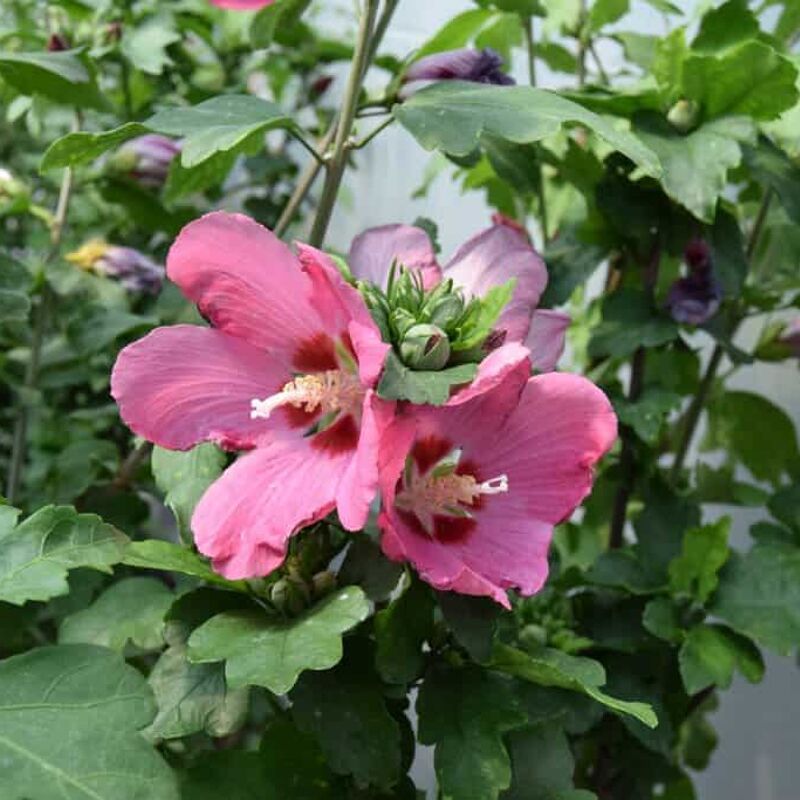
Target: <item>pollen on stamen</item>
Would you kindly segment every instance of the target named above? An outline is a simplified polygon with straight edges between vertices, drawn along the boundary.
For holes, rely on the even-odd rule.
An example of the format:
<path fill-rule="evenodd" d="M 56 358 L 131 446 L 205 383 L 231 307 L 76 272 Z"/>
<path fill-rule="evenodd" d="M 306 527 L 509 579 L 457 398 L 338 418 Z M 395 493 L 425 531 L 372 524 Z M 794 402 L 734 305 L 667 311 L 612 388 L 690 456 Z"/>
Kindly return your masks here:
<path fill-rule="evenodd" d="M 303 409 L 310 414 L 320 410 L 323 414 L 340 412 L 357 413 L 363 396 L 363 388 L 357 379 L 339 370 L 330 370 L 325 372 L 300 376 L 286 383 L 279 392 L 265 399 L 251 398 L 250 419 L 268 419 L 275 409 L 288 405 Z"/>

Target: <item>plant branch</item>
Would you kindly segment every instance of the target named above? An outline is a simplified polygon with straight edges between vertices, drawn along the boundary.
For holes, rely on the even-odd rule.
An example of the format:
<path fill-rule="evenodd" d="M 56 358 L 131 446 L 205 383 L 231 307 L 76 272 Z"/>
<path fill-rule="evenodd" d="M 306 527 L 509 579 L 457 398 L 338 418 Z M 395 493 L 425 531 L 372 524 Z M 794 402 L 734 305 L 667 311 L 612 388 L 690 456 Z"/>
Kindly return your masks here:
<path fill-rule="evenodd" d="M 624 424 L 621 428 L 622 449 L 620 456 L 620 481 L 613 505 L 608 547 L 613 550 L 621 547 L 624 541 L 624 533 L 627 517 L 627 507 L 635 484 L 636 474 L 636 433 L 628 426 Z M 636 403 L 640 398 L 644 385 L 646 358 L 646 349 L 641 346 L 636 349 L 632 360 L 630 381 L 627 399 L 629 403 Z M 660 245 L 656 243 L 646 266 L 643 278 L 646 294 L 650 305 L 654 305 L 654 292 L 657 281 L 661 255 Z"/>
<path fill-rule="evenodd" d="M 36 387 L 38 379 L 41 354 L 51 299 L 51 291 L 45 277 L 42 284 L 38 305 L 33 324 L 30 352 L 23 381 L 19 410 L 14 427 L 7 483 L 6 498 L 10 505 L 16 501 L 25 460 L 27 445 L 28 413 L 31 394 Z M 63 173 L 56 209 L 51 226 L 51 244 L 43 266 L 49 264 L 55 257 L 59 251 L 73 187 L 73 171 L 68 166 Z M 72 129 L 76 133 L 81 127 L 81 116 L 77 112 Z"/>
<path fill-rule="evenodd" d="M 372 35 L 379 0 L 365 0 L 365 6 L 362 12 L 353 60 L 339 116 L 330 160 L 326 167 L 326 177 L 309 240 L 310 245 L 319 247 L 323 244 L 346 166 L 348 151 L 348 143 L 358 103 L 358 98 L 368 64 L 369 53 L 373 51 Z"/>
<path fill-rule="evenodd" d="M 670 481 L 674 484 L 679 478 L 692 442 L 702 411 L 710 395 L 716 376 L 724 355 L 724 348 L 718 342 L 715 346 L 700 385 L 687 410 L 681 436 L 676 451 L 675 459 L 670 470 Z M 760 238 L 773 195 L 772 189 L 767 189 L 762 199 L 746 248 L 747 260 L 751 261 Z M 741 317 L 733 324 L 731 336 L 735 332 Z"/>
<path fill-rule="evenodd" d="M 279 237 L 283 236 L 291 223 L 297 211 L 314 185 L 323 165 L 323 161 L 311 159 L 299 177 L 292 195 L 283 210 L 274 230 L 275 235 Z M 332 142 L 336 131 L 336 121 L 334 120 L 318 143 L 317 150 L 325 155 Z"/>
<path fill-rule="evenodd" d="M 544 169 L 537 153 L 537 167 L 538 177 L 536 190 L 538 201 L 543 245 L 547 246 L 549 226 L 547 205 L 544 188 Z M 536 86 L 537 77 L 536 70 L 536 51 L 534 22 L 533 17 L 528 17 L 523 22 L 526 44 L 529 78 L 530 86 Z"/>
<path fill-rule="evenodd" d="M 601 61 L 594 43 L 591 39 L 588 42 L 588 49 L 595 63 L 602 81 L 605 85 L 610 83 L 609 77 Z"/>
<path fill-rule="evenodd" d="M 368 144 L 384 130 L 394 122 L 394 117 L 390 116 L 378 125 L 368 134 L 362 139 L 350 145 L 349 149 L 354 150 L 358 150 L 363 148 Z"/>
<path fill-rule="evenodd" d="M 312 157 L 320 166 L 324 166 L 325 162 L 324 155 L 324 150 L 322 154 L 307 140 L 299 130 L 295 129 L 291 129 L 290 134 Z"/>
<path fill-rule="evenodd" d="M 145 441 L 139 444 L 136 448 L 129 453 L 122 463 L 113 480 L 113 485 L 117 488 L 123 489 L 132 485 L 136 473 L 141 465 L 152 452 L 154 446 L 151 442 Z"/>

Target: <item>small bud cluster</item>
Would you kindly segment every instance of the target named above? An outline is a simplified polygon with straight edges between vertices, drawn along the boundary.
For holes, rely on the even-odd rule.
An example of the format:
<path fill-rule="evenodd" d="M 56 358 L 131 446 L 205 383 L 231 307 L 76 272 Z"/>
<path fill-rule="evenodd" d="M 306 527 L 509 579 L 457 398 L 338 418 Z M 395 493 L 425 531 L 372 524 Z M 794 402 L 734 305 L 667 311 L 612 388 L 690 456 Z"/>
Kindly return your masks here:
<path fill-rule="evenodd" d="M 491 325 L 487 323 L 483 300 L 477 297 L 467 301 L 459 288 L 455 287 L 451 279 L 445 279 L 429 290 L 424 288 L 418 272 L 396 264 L 392 268 L 386 292 L 372 284 L 362 283 L 358 286 L 386 342 L 392 343 L 406 366 L 418 370 L 439 370 L 451 364 L 478 361 L 487 354 L 486 344 L 492 341 L 492 348 L 497 345 Z"/>

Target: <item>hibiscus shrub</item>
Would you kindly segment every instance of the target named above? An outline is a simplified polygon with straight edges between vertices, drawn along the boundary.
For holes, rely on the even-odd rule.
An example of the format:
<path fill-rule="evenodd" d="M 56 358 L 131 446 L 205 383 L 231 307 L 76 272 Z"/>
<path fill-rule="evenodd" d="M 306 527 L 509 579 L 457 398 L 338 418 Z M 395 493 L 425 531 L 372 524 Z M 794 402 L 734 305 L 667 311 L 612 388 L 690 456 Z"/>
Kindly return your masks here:
<path fill-rule="evenodd" d="M 628 31 L 629 1 L 477 0 L 410 53 L 389 53 L 384 40 L 400 0 L 345 2 L 345 18 L 310 0 L 41 0 L 0 6 L 0 309 L 4 502 L 0 507 L 0 796 L 5 800 L 343 799 L 554 800 L 693 798 L 691 772 L 705 768 L 717 741 L 709 716 L 736 673 L 755 683 L 764 674 L 763 647 L 787 656 L 800 645 L 800 461 L 793 422 L 751 379 L 762 361 L 794 366 L 800 335 L 790 310 L 800 305 L 800 119 L 796 4 L 731 0 L 686 17 L 670 2 L 646 2 L 663 14 L 664 33 Z M 487 223 L 452 254 L 440 255 L 436 221 L 385 219 L 347 243 L 330 228 L 332 210 L 358 154 L 390 125 L 405 129 L 434 158 L 420 196 L 439 175 L 486 196 Z M 721 506 L 750 507 L 755 525 L 731 542 L 732 517 Z M 545 67 L 554 92 L 535 85 Z"/>

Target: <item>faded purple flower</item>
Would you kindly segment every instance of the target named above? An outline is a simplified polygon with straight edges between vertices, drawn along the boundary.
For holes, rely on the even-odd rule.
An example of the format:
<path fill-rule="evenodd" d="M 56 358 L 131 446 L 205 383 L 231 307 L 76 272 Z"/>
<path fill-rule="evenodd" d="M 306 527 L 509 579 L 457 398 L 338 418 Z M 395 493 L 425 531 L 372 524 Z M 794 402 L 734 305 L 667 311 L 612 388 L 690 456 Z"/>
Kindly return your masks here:
<path fill-rule="evenodd" d="M 147 134 L 131 140 L 122 145 L 111 161 L 115 167 L 125 172 L 143 187 L 150 188 L 160 188 L 166 180 L 172 161 L 181 151 L 181 144 L 160 134 Z"/>
<path fill-rule="evenodd" d="M 489 47 L 481 50 L 471 48 L 463 48 L 437 53 L 422 58 L 410 65 L 403 78 L 405 85 L 400 94 L 405 97 L 433 81 L 450 80 L 459 80 L 479 83 L 501 85 L 510 85 L 515 83 L 514 79 L 503 71 L 504 62 L 501 56 Z"/>
<path fill-rule="evenodd" d="M 700 239 L 693 239 L 687 245 L 684 251 L 684 258 L 689 274 L 675 281 L 668 292 L 667 306 L 673 318 L 680 323 L 698 325 L 703 324 L 716 314 L 720 306 L 722 298 L 722 289 L 714 273 L 711 252 L 706 242 Z"/>
<path fill-rule="evenodd" d="M 160 290 L 165 276 L 164 268 L 134 248 L 112 245 L 99 240 L 90 240 L 78 250 L 66 256 L 67 260 L 88 271 L 92 271 L 99 275 L 116 279 L 129 291 L 157 294 Z"/>

